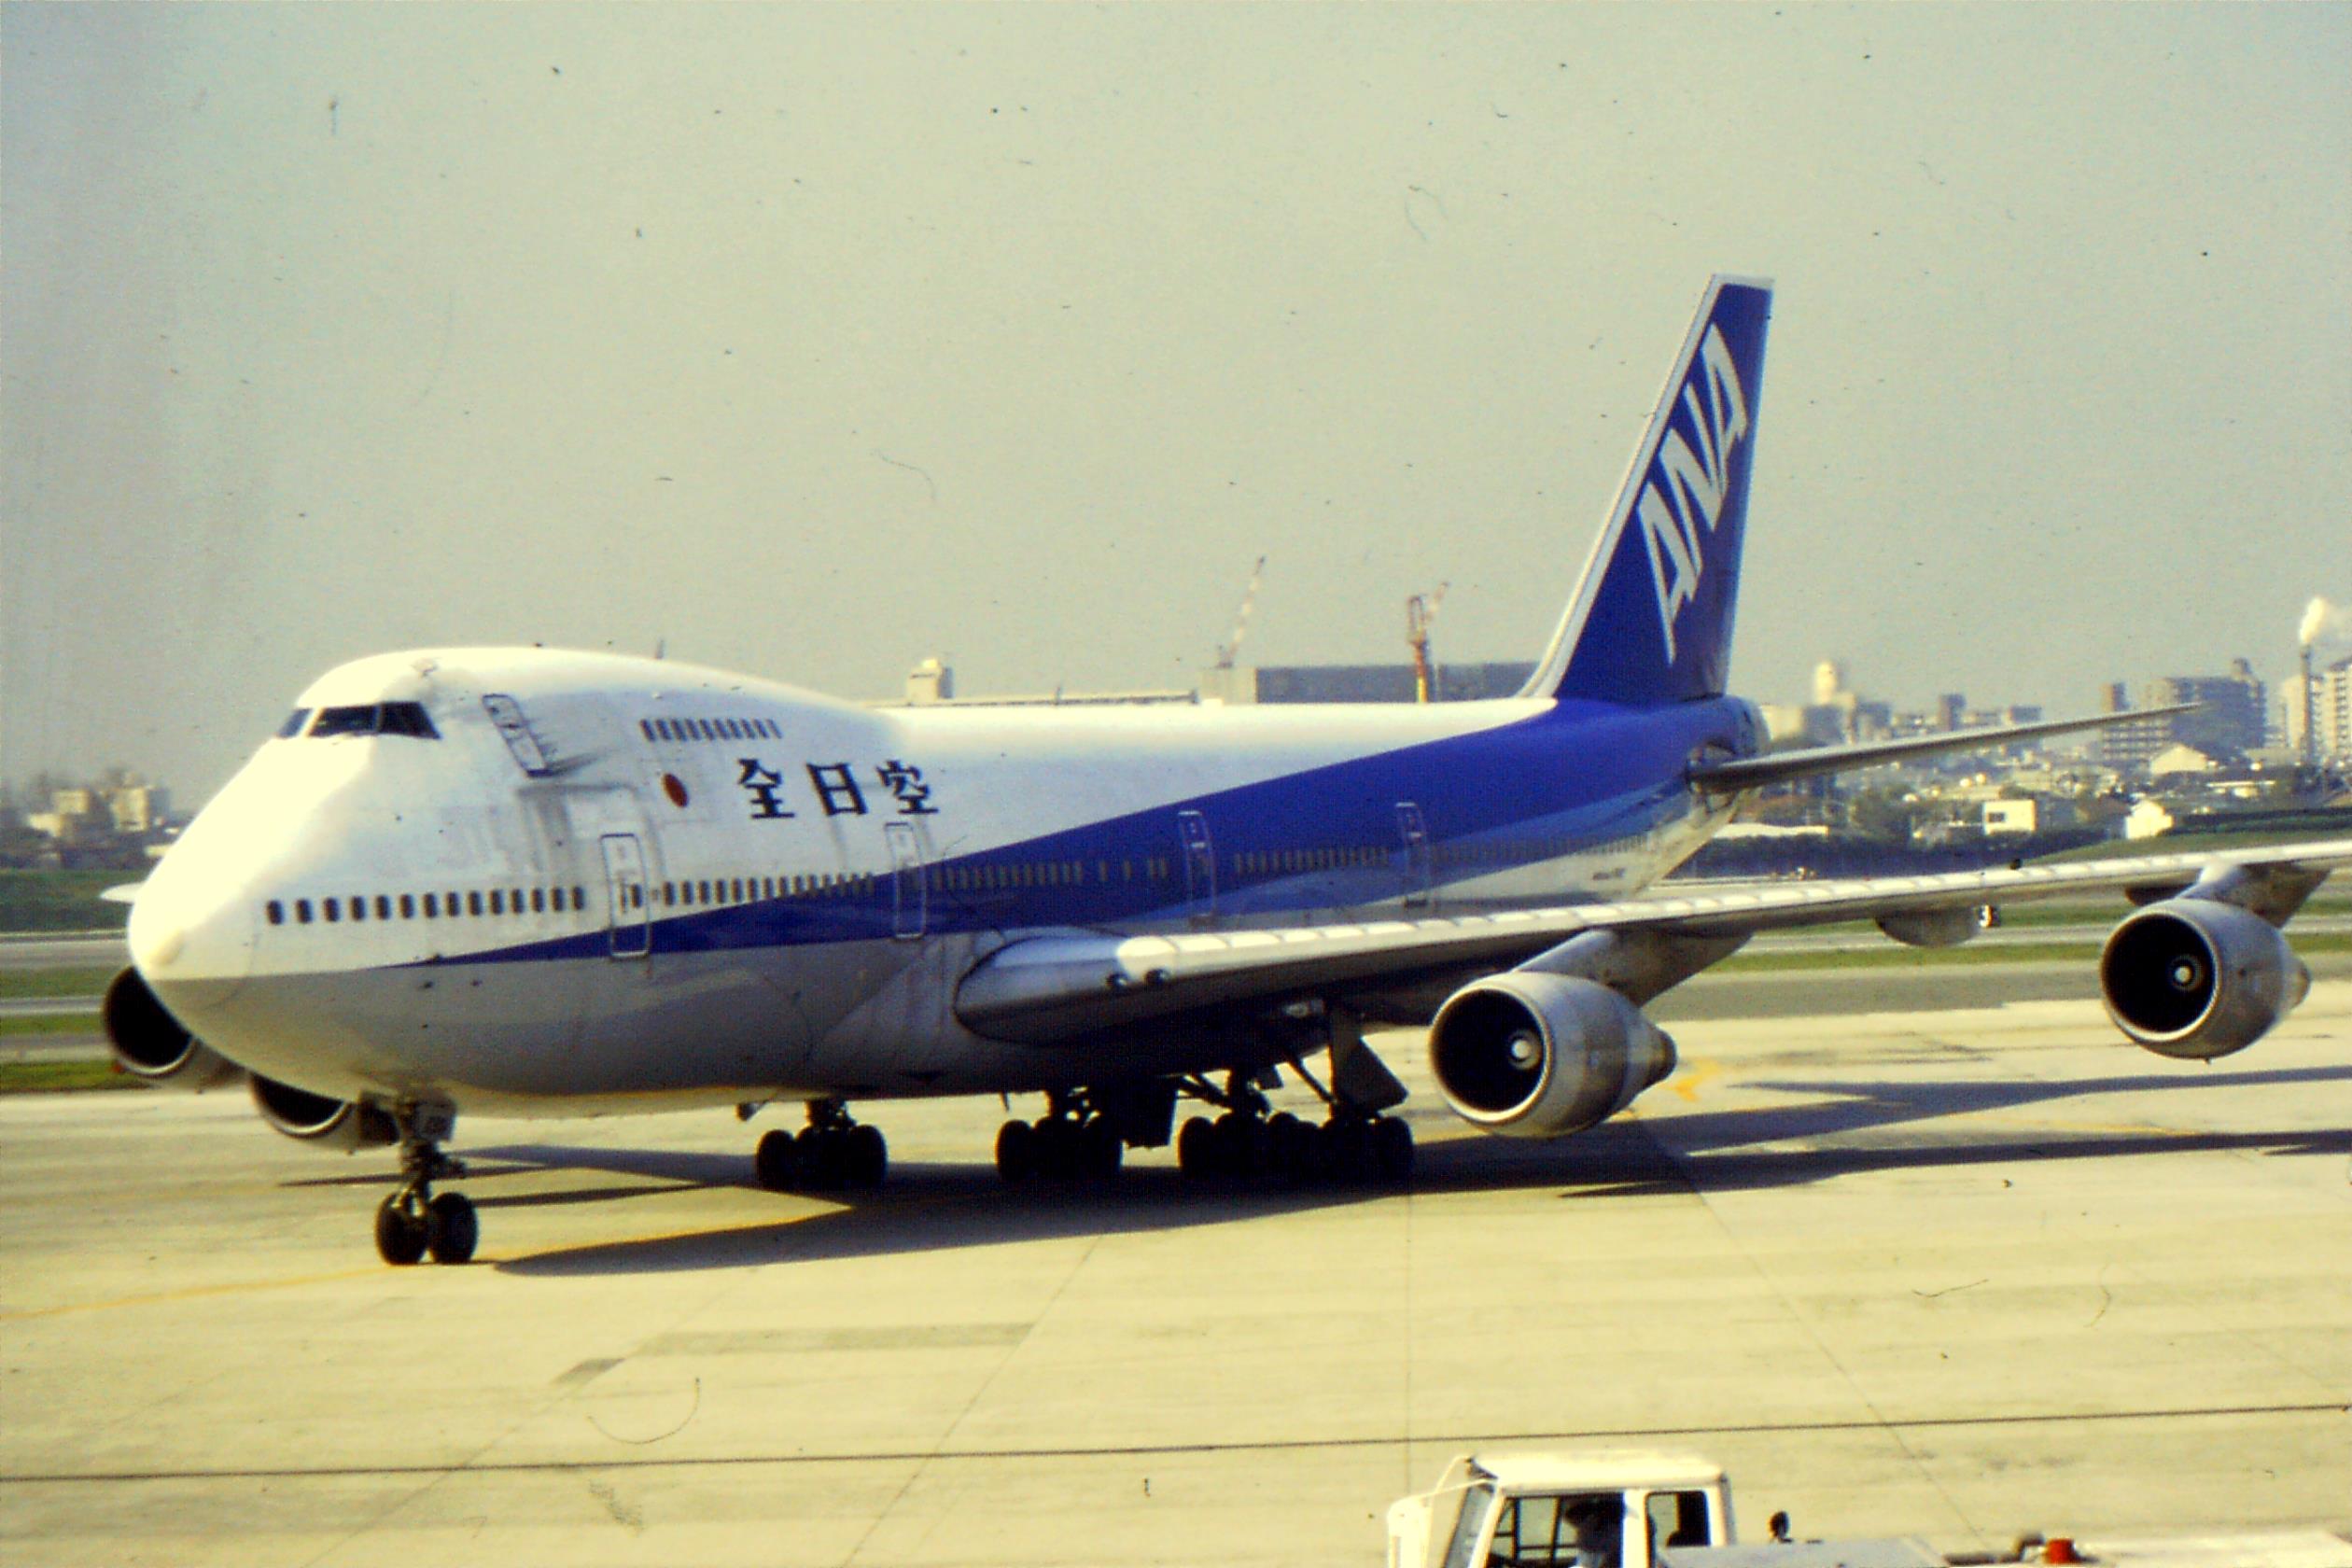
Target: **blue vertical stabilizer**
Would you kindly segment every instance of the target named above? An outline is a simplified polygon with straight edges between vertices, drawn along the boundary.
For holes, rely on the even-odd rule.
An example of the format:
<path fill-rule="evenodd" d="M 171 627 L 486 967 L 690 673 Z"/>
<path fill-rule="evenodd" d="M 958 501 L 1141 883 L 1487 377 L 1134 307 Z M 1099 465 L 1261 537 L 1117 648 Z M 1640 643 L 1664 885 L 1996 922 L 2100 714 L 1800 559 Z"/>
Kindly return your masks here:
<path fill-rule="evenodd" d="M 1770 282 L 1717 275 L 1711 281 L 1629 474 L 1549 648 L 1522 695 L 1571 697 L 1646 706 L 1721 695 L 1726 688 L 1771 294 Z"/>

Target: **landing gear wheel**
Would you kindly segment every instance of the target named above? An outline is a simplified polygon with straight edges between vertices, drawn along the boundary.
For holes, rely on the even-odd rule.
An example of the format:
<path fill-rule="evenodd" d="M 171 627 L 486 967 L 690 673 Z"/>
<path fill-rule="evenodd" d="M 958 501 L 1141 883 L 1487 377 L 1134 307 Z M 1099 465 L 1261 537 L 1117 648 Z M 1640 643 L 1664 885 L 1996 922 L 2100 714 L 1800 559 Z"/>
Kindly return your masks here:
<path fill-rule="evenodd" d="M 810 1190 L 828 1190 L 842 1184 L 844 1161 L 841 1135 L 832 1128 L 811 1127 L 802 1130 L 794 1141 L 802 1187 Z"/>
<path fill-rule="evenodd" d="M 844 1173 L 850 1184 L 869 1188 L 880 1187 L 884 1180 L 888 1163 L 887 1141 L 879 1129 L 870 1125 L 859 1125 L 847 1130 L 844 1138 L 843 1157 Z"/>
<path fill-rule="evenodd" d="M 1248 1182 L 1264 1167 L 1264 1126 L 1256 1117 L 1228 1111 L 1216 1121 L 1219 1174 L 1237 1181 Z"/>
<path fill-rule="evenodd" d="M 398 1267 L 413 1266 L 422 1260 L 427 1246 L 427 1218 L 407 1200 L 407 1194 L 397 1194 L 383 1200 L 375 1218 L 375 1235 L 379 1254 L 385 1263 Z"/>
<path fill-rule="evenodd" d="M 1122 1164 L 1124 1145 L 1118 1134 L 1108 1121 L 1099 1117 L 1078 1127 L 1078 1165 L 1083 1175 L 1088 1180 L 1108 1181 L 1116 1175 Z"/>
<path fill-rule="evenodd" d="M 1038 1150 L 1035 1133 L 1029 1123 L 1010 1119 L 1001 1128 L 995 1144 L 995 1160 L 1000 1176 L 1005 1183 L 1017 1184 L 1036 1173 Z"/>
<path fill-rule="evenodd" d="M 480 1236 L 476 1209 L 464 1195 L 449 1191 L 433 1197 L 425 1213 L 426 1243 L 436 1264 L 459 1265 L 471 1261 Z"/>
<path fill-rule="evenodd" d="M 1381 1179 L 1389 1183 L 1401 1185 L 1409 1181 L 1413 1169 L 1415 1152 L 1413 1134 L 1408 1124 L 1395 1117 L 1382 1116 L 1373 1123 L 1373 1155 L 1375 1166 Z"/>
<path fill-rule="evenodd" d="M 1180 1172 L 1188 1182 L 1205 1182 L 1216 1174 L 1216 1135 L 1214 1124 L 1205 1116 L 1194 1115 L 1184 1122 L 1177 1139 L 1177 1155 Z"/>
<path fill-rule="evenodd" d="M 783 1192 L 792 1190 L 800 1174 L 799 1149 L 793 1134 L 777 1128 L 764 1134 L 757 1144 L 755 1155 L 755 1171 L 761 1185 L 772 1191 Z"/>

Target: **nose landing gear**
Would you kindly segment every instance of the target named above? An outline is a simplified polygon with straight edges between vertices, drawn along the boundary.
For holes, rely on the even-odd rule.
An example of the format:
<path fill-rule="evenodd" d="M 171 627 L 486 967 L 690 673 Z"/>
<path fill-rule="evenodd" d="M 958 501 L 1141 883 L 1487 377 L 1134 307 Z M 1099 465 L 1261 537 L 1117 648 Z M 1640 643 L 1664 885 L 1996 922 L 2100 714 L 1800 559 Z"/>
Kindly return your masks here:
<path fill-rule="evenodd" d="M 464 1178 L 464 1164 L 441 1152 L 439 1142 L 454 1130 L 454 1114 L 443 1108 L 402 1107 L 395 1115 L 400 1133 L 401 1185 L 379 1206 L 374 1225 L 378 1253 L 386 1263 L 403 1267 L 416 1264 L 428 1253 L 439 1264 L 463 1264 L 472 1259 L 480 1235 L 475 1207 L 461 1193 L 431 1191 L 434 1182 Z"/>

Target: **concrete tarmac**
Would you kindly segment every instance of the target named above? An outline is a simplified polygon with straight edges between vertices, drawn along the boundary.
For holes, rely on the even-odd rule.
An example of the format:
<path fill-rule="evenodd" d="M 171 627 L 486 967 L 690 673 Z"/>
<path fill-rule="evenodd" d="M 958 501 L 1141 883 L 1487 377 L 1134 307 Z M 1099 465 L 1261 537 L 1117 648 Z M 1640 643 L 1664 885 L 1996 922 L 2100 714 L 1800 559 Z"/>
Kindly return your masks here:
<path fill-rule="evenodd" d="M 2007 969 L 1970 968 L 1971 1010 L 1840 1013 L 1836 998 L 1884 998 L 1885 971 L 1806 973 L 1811 1015 L 1678 1018 L 1683 1068 L 1622 1118 L 1558 1145 L 1511 1143 L 1470 1133 L 1435 1102 L 1412 1036 L 1381 1042 L 1411 1085 L 1422 1169 L 1407 1193 L 1188 1194 L 1165 1153 L 1139 1155 L 1112 1189 L 1002 1188 L 985 1160 L 1001 1113 L 993 1101 L 865 1107 L 893 1143 L 890 1184 L 850 1200 L 768 1194 L 750 1181 L 751 1127 L 722 1114 L 460 1127 L 485 1236 L 477 1266 L 392 1270 L 374 1260 L 369 1221 L 393 1165 L 386 1153 L 327 1155 L 269 1134 L 239 1095 L 73 1094 L 0 1099 L 0 1560 L 12 1563 L 1367 1563 L 1381 1561 L 1386 1502 L 1429 1484 L 1452 1450 L 1500 1442 L 1695 1449 L 1729 1464 L 1748 1531 L 1785 1506 L 1803 1533 L 1921 1533 L 1952 1549 L 2000 1547 L 2027 1528 L 2076 1534 L 2352 1522 L 2352 985 L 2328 980 L 2271 1038 L 2223 1063 L 2177 1065 L 2131 1049 L 2084 1000 L 1991 1002 L 2018 989 Z"/>

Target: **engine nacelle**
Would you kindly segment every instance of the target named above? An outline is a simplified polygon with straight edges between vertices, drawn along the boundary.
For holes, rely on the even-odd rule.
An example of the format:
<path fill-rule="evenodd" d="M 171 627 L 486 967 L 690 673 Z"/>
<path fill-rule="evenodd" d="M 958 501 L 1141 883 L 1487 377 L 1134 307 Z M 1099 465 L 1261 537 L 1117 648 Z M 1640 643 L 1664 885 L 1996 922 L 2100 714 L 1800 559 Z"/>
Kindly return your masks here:
<path fill-rule="evenodd" d="M 2179 1059 L 2210 1060 L 2240 1050 L 2261 1036 L 2304 998 L 2311 983 L 2308 969 L 2290 950 L 2281 931 L 2260 917 L 2234 905 L 2204 899 L 2177 898 L 2148 905 L 2121 922 L 2106 942 L 2098 968 L 2103 996 L 2111 1018 L 2128 1037 L 2154 1053 Z"/>
<path fill-rule="evenodd" d="M 1898 943 L 1924 948 L 1946 948 L 1961 945 L 2000 922 L 1997 909 L 1981 905 L 1949 909 L 1900 913 L 1880 917 L 1875 923 L 1883 933 Z"/>
<path fill-rule="evenodd" d="M 1581 1130 L 1608 1117 L 1672 1071 L 1676 1057 L 1673 1042 L 1623 996 L 1590 980 L 1547 973 L 1512 971 L 1480 979 L 1460 989 L 1441 1007 L 1429 1029 L 1432 1067 L 1441 1091 L 1455 1113 L 1487 1131 L 1513 1137 L 1548 1138 Z"/>
<path fill-rule="evenodd" d="M 229 1085 L 244 1075 L 244 1070 L 199 1042 L 161 1002 L 135 969 L 126 968 L 111 982 L 102 1002 L 101 1016 L 116 1062 L 126 1071 L 147 1081 L 198 1091 Z"/>
<path fill-rule="evenodd" d="M 398 1127 L 391 1115 L 375 1106 L 320 1096 L 256 1073 L 251 1076 L 252 1099 L 262 1117 L 273 1129 L 293 1139 L 347 1151 L 399 1142 Z"/>

